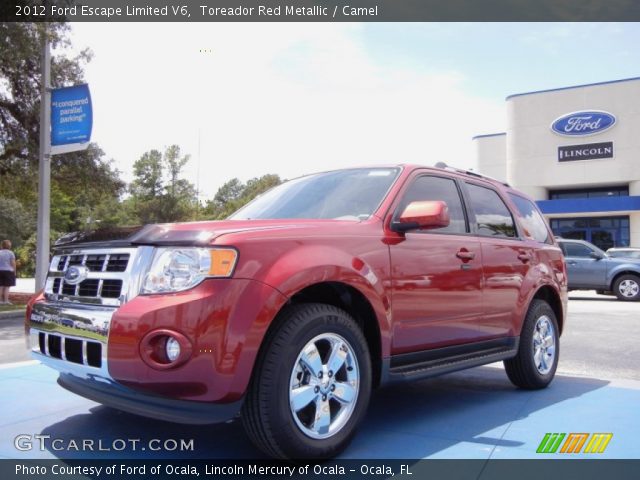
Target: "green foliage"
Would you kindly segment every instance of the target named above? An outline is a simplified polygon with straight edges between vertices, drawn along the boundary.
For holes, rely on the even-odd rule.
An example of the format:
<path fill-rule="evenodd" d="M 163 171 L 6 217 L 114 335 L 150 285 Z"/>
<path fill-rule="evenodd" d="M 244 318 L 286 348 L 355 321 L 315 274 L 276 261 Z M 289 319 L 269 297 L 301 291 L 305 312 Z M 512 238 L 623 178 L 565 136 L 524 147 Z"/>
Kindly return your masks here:
<path fill-rule="evenodd" d="M 158 150 L 152 150 L 145 153 L 134 163 L 134 180 L 130 187 L 131 197 L 125 202 L 128 208 L 140 223 L 161 223 L 181 221 L 195 219 L 198 209 L 196 192 L 194 186 L 186 180 L 180 178 L 182 170 L 189 160 L 189 155 L 181 156 L 180 148 L 176 145 L 167 146 L 163 156 Z"/>
<path fill-rule="evenodd" d="M 207 219 L 224 219 L 249 202 L 259 195 L 283 182 L 278 175 L 272 174 L 267 174 L 257 178 L 252 178 L 244 185 L 239 179 L 235 178 L 225 183 L 217 192 L 213 199 L 206 203 L 204 214 Z"/>
<path fill-rule="evenodd" d="M 10 173 L 15 175 L 37 166 L 39 133 L 39 113 L 41 76 L 40 67 L 41 39 L 45 29 L 52 46 L 52 51 L 61 52 L 52 56 L 51 79 L 52 87 L 67 86 L 83 82 L 84 66 L 91 58 L 91 51 L 84 50 L 75 56 L 68 57 L 70 42 L 68 37 L 69 25 L 62 23 L 28 23 L 0 23 L 0 37 L 2 44 L 0 51 L 0 117 L 0 176 Z"/>
<path fill-rule="evenodd" d="M 35 219 L 32 213 L 27 210 L 16 200 L 9 198 L 0 197 L 0 240 L 9 239 L 14 246 L 19 245 L 26 239 L 33 230 L 35 223 Z"/>
<path fill-rule="evenodd" d="M 33 277 L 35 274 L 36 248 L 36 242 L 37 236 L 35 231 L 26 240 L 24 243 L 15 249 L 15 253 L 17 262 L 17 275 L 20 277 Z M 52 247 L 56 239 L 62 236 L 62 232 L 53 230 L 50 231 L 50 246 Z"/>
<path fill-rule="evenodd" d="M 9 229 L 13 228 L 11 235 L 15 248 L 21 248 L 23 262 L 29 270 L 33 251 L 30 241 L 35 245 L 35 225 L 38 181 L 39 119 L 41 71 L 40 72 L 41 38 L 46 31 L 55 53 L 52 57 L 51 80 L 52 88 L 84 83 L 84 66 L 92 56 L 87 49 L 72 57 L 69 53 L 68 25 L 61 23 L 39 24 L 31 23 L 0 23 L 0 38 L 3 42 L 0 51 L 0 191 L 2 196 L 17 203 L 0 205 L 15 221 L 1 221 Z M 92 220 L 104 215 L 106 224 L 124 221 L 121 215 L 112 214 L 121 210 L 118 205 L 125 186 L 118 172 L 97 145 L 91 144 L 87 150 L 51 157 L 51 239 L 58 238 L 58 233 L 84 229 L 87 225 L 87 219 Z"/>
<path fill-rule="evenodd" d="M 148 200 L 153 199 L 161 195 L 163 188 L 162 172 L 163 168 L 162 163 L 162 154 L 157 150 L 150 150 L 142 155 L 134 164 L 133 168 L 135 178 L 130 187 L 130 193 L 139 200 Z"/>

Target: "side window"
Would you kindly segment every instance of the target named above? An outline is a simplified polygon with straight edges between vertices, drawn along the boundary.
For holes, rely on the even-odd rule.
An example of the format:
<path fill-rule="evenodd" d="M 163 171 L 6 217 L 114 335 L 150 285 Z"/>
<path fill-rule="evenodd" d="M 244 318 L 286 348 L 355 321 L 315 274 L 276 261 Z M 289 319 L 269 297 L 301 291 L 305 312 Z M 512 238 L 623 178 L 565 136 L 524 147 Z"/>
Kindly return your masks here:
<path fill-rule="evenodd" d="M 589 258 L 592 251 L 591 249 L 584 245 L 579 243 L 572 243 L 566 242 L 564 245 L 565 256 L 570 257 L 585 257 Z"/>
<path fill-rule="evenodd" d="M 468 190 L 472 208 L 475 214 L 479 235 L 499 237 L 516 237 L 516 228 L 511 213 L 505 204 L 496 192 L 492 189 L 468 183 L 466 183 Z"/>
<path fill-rule="evenodd" d="M 527 199 L 511 193 L 509 195 L 516 206 L 520 214 L 521 221 L 529 236 L 535 240 L 542 243 L 551 243 L 550 237 L 545 220 L 532 202 Z"/>
<path fill-rule="evenodd" d="M 414 201 L 444 201 L 448 206 L 450 218 L 450 224 L 446 227 L 435 229 L 429 229 L 428 232 L 449 233 L 467 233 L 465 214 L 460 195 L 456 183 L 453 179 L 433 176 L 421 176 L 414 180 L 414 181 L 405 194 L 399 207 L 398 212 L 402 212 L 408 204 Z"/>

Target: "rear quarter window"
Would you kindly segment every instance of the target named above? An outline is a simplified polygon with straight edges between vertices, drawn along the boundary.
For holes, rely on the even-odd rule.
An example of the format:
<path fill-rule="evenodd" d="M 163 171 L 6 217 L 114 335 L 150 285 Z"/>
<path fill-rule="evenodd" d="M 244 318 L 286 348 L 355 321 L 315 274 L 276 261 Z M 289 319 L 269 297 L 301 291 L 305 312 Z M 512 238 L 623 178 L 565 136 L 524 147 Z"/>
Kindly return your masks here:
<path fill-rule="evenodd" d="M 509 193 L 509 196 L 515 205 L 519 214 L 521 223 L 525 230 L 525 234 L 529 237 L 541 243 L 551 243 L 551 237 L 548 230 L 546 222 L 532 201 L 515 194 Z"/>

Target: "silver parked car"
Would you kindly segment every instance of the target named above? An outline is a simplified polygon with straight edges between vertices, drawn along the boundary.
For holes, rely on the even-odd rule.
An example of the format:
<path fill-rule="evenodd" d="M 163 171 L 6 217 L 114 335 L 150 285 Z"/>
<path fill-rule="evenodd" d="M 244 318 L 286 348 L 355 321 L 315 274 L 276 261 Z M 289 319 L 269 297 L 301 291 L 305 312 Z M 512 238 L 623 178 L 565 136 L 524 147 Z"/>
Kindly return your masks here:
<path fill-rule="evenodd" d="M 640 301 L 640 259 L 613 256 L 609 255 L 594 245 L 585 241 L 559 238 L 557 240 L 564 253 L 568 275 L 568 290 L 595 290 L 601 294 L 614 294 L 619 300 L 628 301 Z"/>

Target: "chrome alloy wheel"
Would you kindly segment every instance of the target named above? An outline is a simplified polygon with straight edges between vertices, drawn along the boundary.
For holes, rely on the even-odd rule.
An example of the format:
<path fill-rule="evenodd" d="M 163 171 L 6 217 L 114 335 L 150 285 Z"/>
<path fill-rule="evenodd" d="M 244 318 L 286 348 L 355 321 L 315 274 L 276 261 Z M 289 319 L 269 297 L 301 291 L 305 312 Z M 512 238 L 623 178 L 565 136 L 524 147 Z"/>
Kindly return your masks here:
<path fill-rule="evenodd" d="M 542 315 L 537 320 L 534 328 L 533 339 L 533 358 L 536 369 L 541 374 L 545 375 L 552 369 L 556 353 L 556 344 L 554 328 L 551 319 L 546 315 Z"/>
<path fill-rule="evenodd" d="M 323 439 L 331 437 L 343 428 L 353 413 L 358 397 L 360 382 L 358 363 L 353 348 L 342 336 L 332 333 L 325 333 L 315 337 L 306 344 L 295 361 L 290 378 L 289 400 L 291 413 L 297 425 L 304 434 L 314 439 Z"/>
<path fill-rule="evenodd" d="M 627 298 L 632 298 L 638 295 L 639 290 L 640 292 L 640 287 L 636 281 L 629 279 L 625 279 L 618 285 L 618 289 L 621 295 Z"/>

